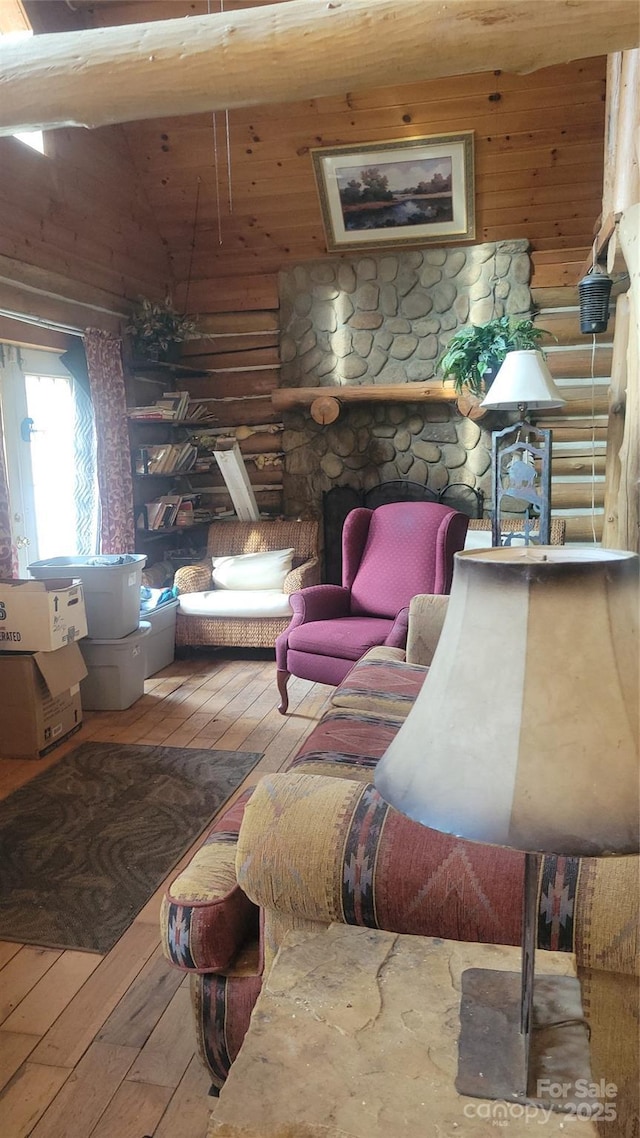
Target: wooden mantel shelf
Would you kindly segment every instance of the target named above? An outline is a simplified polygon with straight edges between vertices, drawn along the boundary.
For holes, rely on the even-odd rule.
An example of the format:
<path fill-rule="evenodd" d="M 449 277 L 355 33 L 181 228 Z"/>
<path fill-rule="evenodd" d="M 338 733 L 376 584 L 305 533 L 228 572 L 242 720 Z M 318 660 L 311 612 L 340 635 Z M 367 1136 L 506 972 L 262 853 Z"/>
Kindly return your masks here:
<path fill-rule="evenodd" d="M 463 414 L 476 418 L 483 417 L 485 412 L 481 411 L 473 396 L 459 397 L 452 382 L 432 381 L 387 385 L 363 385 L 280 388 L 270 394 L 275 411 L 287 411 L 300 406 L 309 406 L 311 415 L 316 422 L 327 425 L 339 417 L 342 403 L 384 402 L 454 402 Z"/>

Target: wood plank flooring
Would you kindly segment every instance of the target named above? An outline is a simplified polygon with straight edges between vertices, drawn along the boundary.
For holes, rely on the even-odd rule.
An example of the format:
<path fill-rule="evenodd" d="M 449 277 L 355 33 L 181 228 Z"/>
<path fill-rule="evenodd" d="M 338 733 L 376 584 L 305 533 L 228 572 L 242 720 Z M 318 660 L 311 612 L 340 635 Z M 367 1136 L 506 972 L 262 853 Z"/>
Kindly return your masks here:
<path fill-rule="evenodd" d="M 107 956 L 0 942 L 0 1136 L 10 1138 L 204 1138 L 213 1101 L 208 1097 L 209 1080 L 196 1054 L 187 977 L 166 965 L 159 946 L 159 909 L 164 883 Z M 261 752 L 264 757 L 248 778 L 282 769 L 317 721 L 332 689 L 292 678 L 289 715 L 280 717 L 272 652 L 242 653 L 220 651 L 179 660 L 145 683 L 145 696 L 124 712 L 87 712 L 80 734 L 40 761 L 0 759 L 0 798 L 6 796 L 85 740 L 218 748 Z M 185 865 L 201 838 L 178 864 Z"/>

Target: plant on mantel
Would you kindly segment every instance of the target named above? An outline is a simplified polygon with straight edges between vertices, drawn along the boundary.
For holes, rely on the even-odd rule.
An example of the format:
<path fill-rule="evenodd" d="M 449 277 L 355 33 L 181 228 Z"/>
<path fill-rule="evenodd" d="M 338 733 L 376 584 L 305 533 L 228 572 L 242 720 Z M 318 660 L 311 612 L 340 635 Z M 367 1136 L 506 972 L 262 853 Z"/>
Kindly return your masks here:
<path fill-rule="evenodd" d="M 488 388 L 508 352 L 516 350 L 540 350 L 540 341 L 548 332 L 533 323 L 530 318 L 517 319 L 509 316 L 502 316 L 491 320 L 481 325 L 466 325 L 452 336 L 438 361 L 444 377 L 450 377 L 458 394 L 470 393 L 475 396 L 483 396 Z"/>
<path fill-rule="evenodd" d="M 142 359 L 153 361 L 175 360 L 179 358 L 180 350 L 178 345 L 187 340 L 199 338 L 196 319 L 177 312 L 169 295 L 162 301 L 155 301 L 142 297 L 139 307 L 132 312 L 126 330 L 132 337 L 133 352 Z"/>

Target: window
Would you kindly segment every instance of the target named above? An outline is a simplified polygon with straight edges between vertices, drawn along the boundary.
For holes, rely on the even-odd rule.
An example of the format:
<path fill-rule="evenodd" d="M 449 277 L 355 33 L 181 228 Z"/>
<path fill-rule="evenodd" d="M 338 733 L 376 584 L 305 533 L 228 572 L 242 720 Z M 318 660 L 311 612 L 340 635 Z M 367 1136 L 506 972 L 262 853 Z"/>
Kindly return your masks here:
<path fill-rule="evenodd" d="M 2 406 L 12 529 L 21 575 L 25 576 L 30 561 L 56 556 L 90 555 L 98 551 L 98 497 L 95 429 L 90 398 L 82 385 L 67 370 L 58 353 L 1 345 L 0 352 L 0 402 Z"/>
<path fill-rule="evenodd" d="M 33 149 L 38 151 L 43 154 L 45 153 L 44 142 L 44 135 L 42 131 L 34 131 L 30 132 L 19 132 L 12 136 Z"/>

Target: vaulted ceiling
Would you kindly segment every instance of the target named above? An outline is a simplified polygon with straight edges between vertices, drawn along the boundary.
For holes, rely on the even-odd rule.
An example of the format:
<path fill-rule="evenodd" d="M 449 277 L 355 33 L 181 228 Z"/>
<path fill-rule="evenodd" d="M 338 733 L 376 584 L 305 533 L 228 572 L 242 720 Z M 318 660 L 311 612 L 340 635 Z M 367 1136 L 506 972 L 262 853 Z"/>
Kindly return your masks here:
<path fill-rule="evenodd" d="M 496 71 L 367 89 L 291 103 L 126 123 L 121 128 L 170 258 L 175 281 L 275 272 L 285 263 L 326 255 L 325 239 L 309 152 L 311 148 L 474 130 L 476 141 L 476 176 L 479 240 L 525 236 L 547 248 L 589 245 L 600 202 L 604 99 L 604 59 L 595 57 L 571 65 L 551 67 L 525 77 Z M 36 33 L 120 25 L 265 7 L 263 0 L 49 0 L 25 0 Z"/>

